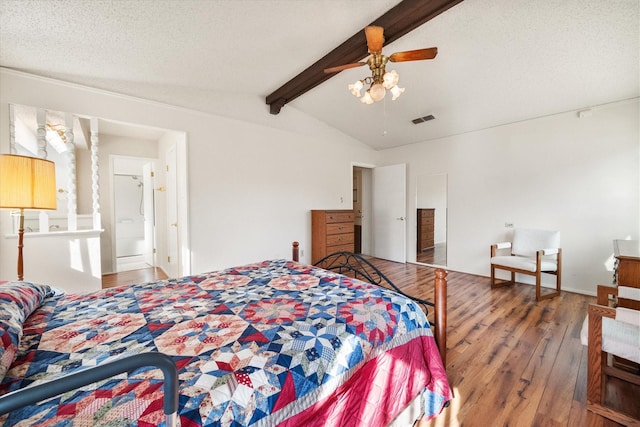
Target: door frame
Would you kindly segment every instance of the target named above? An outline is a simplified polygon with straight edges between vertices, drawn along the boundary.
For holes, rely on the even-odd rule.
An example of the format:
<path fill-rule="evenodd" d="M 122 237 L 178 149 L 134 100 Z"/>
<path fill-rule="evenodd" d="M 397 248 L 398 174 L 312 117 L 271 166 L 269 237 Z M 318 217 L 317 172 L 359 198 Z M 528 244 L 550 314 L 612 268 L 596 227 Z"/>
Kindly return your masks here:
<path fill-rule="evenodd" d="M 374 251 L 374 244 L 375 236 L 373 236 L 374 225 L 373 220 L 373 170 L 377 167 L 383 167 L 372 164 L 352 161 L 350 167 L 350 175 L 349 186 L 353 191 L 354 167 L 358 167 L 363 169 L 363 190 L 361 195 L 363 200 L 363 210 L 365 215 L 362 221 L 362 254 L 365 255 L 375 256 Z M 404 244 L 404 263 L 406 263 L 408 254 L 407 247 L 409 225 L 405 214 Z M 406 193 L 408 187 L 406 171 L 407 166 L 405 162 L 405 205 L 403 209 L 405 213 L 408 211 L 407 206 L 408 199 Z M 394 166 L 392 165 L 383 165 L 386 166 Z"/>
<path fill-rule="evenodd" d="M 156 161 L 148 162 L 143 165 L 143 174 L 144 192 L 143 190 L 144 221 L 145 249 L 145 261 L 153 266 L 157 266 L 156 229 L 156 215 L 155 192 L 155 177 Z"/>
<path fill-rule="evenodd" d="M 167 274 L 171 277 L 176 277 L 180 276 L 181 263 L 180 244 L 180 239 L 181 231 L 178 204 L 178 173 L 177 166 L 178 162 L 176 144 L 171 144 L 165 151 L 164 155 L 166 167 L 166 178 L 165 182 L 166 196 L 166 222 L 165 227 L 167 235 L 166 242 L 166 250 L 167 258 L 164 262 L 166 266 Z M 175 259 L 170 259 L 173 255 Z"/>
<path fill-rule="evenodd" d="M 361 197 L 362 201 L 363 210 L 365 214 L 361 221 L 361 254 L 366 255 L 373 255 L 373 245 L 372 232 L 373 228 L 371 211 L 372 213 L 372 169 L 374 169 L 375 165 L 357 162 L 351 162 L 350 173 L 350 181 L 351 189 L 353 192 L 354 168 L 357 167 L 363 169 L 362 183 L 362 190 L 358 197 Z M 351 208 L 354 208 L 353 203 Z"/>

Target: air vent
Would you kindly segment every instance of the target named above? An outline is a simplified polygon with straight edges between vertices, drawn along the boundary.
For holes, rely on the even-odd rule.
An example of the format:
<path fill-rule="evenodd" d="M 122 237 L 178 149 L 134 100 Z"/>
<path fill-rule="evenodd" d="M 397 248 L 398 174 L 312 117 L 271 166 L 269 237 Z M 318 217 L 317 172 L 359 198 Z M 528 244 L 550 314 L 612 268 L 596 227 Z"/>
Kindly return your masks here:
<path fill-rule="evenodd" d="M 432 115 L 428 115 L 426 116 L 414 119 L 411 121 L 415 124 L 417 124 L 425 122 L 432 120 L 433 120 L 436 118 Z"/>

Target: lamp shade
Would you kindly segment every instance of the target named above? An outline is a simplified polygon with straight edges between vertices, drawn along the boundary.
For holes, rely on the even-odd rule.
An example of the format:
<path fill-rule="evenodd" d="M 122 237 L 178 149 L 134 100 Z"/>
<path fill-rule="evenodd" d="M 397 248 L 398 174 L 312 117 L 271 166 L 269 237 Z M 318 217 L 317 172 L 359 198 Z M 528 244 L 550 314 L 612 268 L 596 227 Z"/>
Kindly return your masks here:
<path fill-rule="evenodd" d="M 0 208 L 19 209 L 56 210 L 56 193 L 55 166 L 54 162 L 38 158 L 15 155 L 0 155 Z"/>

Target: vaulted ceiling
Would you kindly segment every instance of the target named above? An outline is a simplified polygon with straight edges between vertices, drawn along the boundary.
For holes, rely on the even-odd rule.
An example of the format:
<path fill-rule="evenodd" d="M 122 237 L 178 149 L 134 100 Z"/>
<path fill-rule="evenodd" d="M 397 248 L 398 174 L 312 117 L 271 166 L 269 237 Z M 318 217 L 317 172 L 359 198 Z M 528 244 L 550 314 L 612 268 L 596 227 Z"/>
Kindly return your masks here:
<path fill-rule="evenodd" d="M 438 56 L 433 60 L 393 64 L 406 91 L 398 100 L 365 105 L 347 91 L 347 85 L 368 75 L 367 66 L 343 71 L 286 104 L 277 116 L 271 115 L 266 97 L 401 2 L 397 0 L 241 0 L 172 0 L 144 1 L 60 0 L 0 0 L 0 66 L 207 112 L 269 124 L 295 108 L 377 149 L 426 141 L 543 116 L 639 97 L 640 91 L 640 3 L 636 0 L 464 0 L 383 48 L 384 53 L 438 46 Z M 432 114 L 436 119 L 415 126 L 410 120 Z M 253 105 L 250 110 L 236 107 L 240 105 Z"/>

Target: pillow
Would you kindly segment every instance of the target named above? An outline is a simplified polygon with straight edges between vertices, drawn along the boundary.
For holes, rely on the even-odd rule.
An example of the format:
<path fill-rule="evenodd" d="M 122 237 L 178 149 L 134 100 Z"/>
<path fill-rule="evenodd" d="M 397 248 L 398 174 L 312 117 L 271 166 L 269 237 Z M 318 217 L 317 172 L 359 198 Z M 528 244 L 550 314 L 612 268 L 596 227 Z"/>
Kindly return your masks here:
<path fill-rule="evenodd" d="M 515 255 L 530 257 L 536 257 L 536 251 L 544 249 L 553 249 L 560 248 L 560 231 L 554 231 L 527 229 L 514 229 L 513 235 L 512 252 Z"/>
<path fill-rule="evenodd" d="M 39 307 L 44 299 L 54 294 L 49 286 L 34 284 L 26 282 L 15 282 L 17 283 L 0 284 L 0 382 L 2 381 L 6 373 L 16 357 L 19 343 L 23 333 L 23 323 L 35 309 Z"/>

